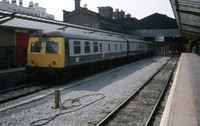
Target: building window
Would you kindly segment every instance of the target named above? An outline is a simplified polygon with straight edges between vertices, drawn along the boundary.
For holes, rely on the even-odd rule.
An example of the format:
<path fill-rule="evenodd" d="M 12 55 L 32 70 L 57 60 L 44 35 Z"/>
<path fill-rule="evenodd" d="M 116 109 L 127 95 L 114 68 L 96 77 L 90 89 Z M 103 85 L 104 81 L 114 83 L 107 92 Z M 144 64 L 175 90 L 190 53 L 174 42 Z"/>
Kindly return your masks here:
<path fill-rule="evenodd" d="M 74 54 L 80 54 L 81 50 L 80 45 L 80 41 L 74 41 Z"/>
<path fill-rule="evenodd" d="M 90 53 L 90 42 L 85 41 L 85 53 Z"/>
<path fill-rule="evenodd" d="M 115 44 L 115 51 L 117 51 L 117 44 Z"/>
<path fill-rule="evenodd" d="M 98 52 L 98 42 L 94 42 L 93 45 L 93 50 L 94 52 Z"/>
<path fill-rule="evenodd" d="M 85 24 L 82 26 L 89 27 L 90 27 L 90 24 Z"/>
<path fill-rule="evenodd" d="M 120 44 L 120 50 L 122 50 L 122 44 Z"/>
<path fill-rule="evenodd" d="M 93 23 L 92 26 L 94 28 L 99 28 L 99 23 Z"/>

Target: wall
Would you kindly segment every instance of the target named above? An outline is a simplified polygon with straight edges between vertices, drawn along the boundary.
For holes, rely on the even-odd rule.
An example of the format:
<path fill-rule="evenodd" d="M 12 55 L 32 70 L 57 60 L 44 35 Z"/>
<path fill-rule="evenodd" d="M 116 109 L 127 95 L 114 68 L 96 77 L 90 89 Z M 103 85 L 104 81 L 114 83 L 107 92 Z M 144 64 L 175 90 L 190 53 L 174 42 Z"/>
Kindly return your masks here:
<path fill-rule="evenodd" d="M 4 68 L 7 66 L 7 62 L 9 64 L 11 64 L 11 61 L 13 64 L 16 60 L 15 55 L 15 48 L 16 44 L 15 39 L 15 34 L 14 30 L 10 29 L 0 28 L 0 68 Z"/>
<path fill-rule="evenodd" d="M 8 29 L 0 28 L 0 39 L 1 37 L 0 42 L 0 46 L 16 46 L 15 39 L 15 34 L 14 30 L 10 29 Z"/>
<path fill-rule="evenodd" d="M 33 31 L 29 31 L 19 30 L 10 29 L 0 28 L 0 68 L 7 68 L 14 67 L 17 65 L 21 65 L 25 63 L 26 63 L 26 53 L 28 45 L 29 37 L 32 32 L 33 34 Z"/>

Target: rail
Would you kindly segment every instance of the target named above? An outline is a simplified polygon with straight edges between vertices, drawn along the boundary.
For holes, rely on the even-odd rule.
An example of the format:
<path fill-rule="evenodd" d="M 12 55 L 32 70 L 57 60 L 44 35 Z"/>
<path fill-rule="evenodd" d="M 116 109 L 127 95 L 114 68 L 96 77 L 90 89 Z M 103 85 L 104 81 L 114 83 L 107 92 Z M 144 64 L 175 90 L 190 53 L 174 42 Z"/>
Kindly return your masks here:
<path fill-rule="evenodd" d="M 111 120 L 116 116 L 114 115 L 117 115 L 120 110 L 121 109 L 125 107 L 132 98 L 133 100 L 145 86 L 148 85 L 148 84 L 154 77 L 155 76 L 164 68 L 169 61 L 172 61 L 170 59 L 165 65 L 164 63 L 163 67 L 161 67 L 155 74 L 143 84 L 131 95 L 123 102 L 115 109 L 110 113 L 102 120 L 95 126 L 102 126 L 108 124 L 110 121 Z M 159 97 L 152 111 L 145 124 L 145 126 L 147 126 L 151 120 L 155 111 L 160 100 L 162 96 L 169 81 L 173 73 L 173 72 L 171 72 L 163 89 L 160 96 Z M 174 71 L 174 67 L 173 70 Z"/>

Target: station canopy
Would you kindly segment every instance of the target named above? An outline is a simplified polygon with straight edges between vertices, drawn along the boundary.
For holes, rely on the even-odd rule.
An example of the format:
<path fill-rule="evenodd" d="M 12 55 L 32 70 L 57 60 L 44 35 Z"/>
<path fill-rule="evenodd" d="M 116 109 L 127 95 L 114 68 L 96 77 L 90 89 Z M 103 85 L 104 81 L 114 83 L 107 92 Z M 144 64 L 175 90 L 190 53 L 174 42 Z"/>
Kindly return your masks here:
<path fill-rule="evenodd" d="M 200 0 L 170 0 L 173 11 L 179 28 L 181 35 L 183 39 L 188 40 L 192 42 L 193 41 L 199 41 L 200 37 Z"/>
<path fill-rule="evenodd" d="M 61 21 L 46 19 L 43 18 L 26 15 L 0 10 L 0 27 L 5 28 L 10 28 L 22 30 L 32 30 L 36 31 L 53 30 L 59 30 L 83 33 L 88 34 L 95 34 L 103 36 L 109 36 L 122 38 L 131 39 L 142 39 L 142 38 L 124 34 L 113 32 L 97 29 L 80 26 L 67 23 Z"/>

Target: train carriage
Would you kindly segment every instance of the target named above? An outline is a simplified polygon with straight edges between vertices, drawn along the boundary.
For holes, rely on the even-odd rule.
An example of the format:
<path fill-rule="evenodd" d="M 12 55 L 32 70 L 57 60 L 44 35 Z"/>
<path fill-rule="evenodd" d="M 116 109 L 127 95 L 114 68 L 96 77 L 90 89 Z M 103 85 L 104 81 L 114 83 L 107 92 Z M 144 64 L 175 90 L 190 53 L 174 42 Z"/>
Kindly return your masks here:
<path fill-rule="evenodd" d="M 68 68 L 75 67 L 92 64 L 99 62 L 108 61 L 112 61 L 113 59 L 117 59 L 127 57 L 144 53 L 148 53 L 148 43 L 142 40 L 136 39 L 127 39 L 115 37 L 108 36 L 104 36 L 89 34 L 74 33 L 70 32 L 60 31 L 41 31 L 34 33 L 30 36 L 28 50 L 28 60 L 26 69 L 29 74 L 31 74 L 38 71 L 43 72 L 45 71 L 49 74 L 53 74 L 55 69 L 60 70 L 64 68 Z"/>
<path fill-rule="evenodd" d="M 72 34 L 76 36 L 74 36 L 67 34 L 66 38 L 68 38 L 68 40 L 64 43 L 67 43 L 69 46 L 69 55 L 66 55 L 69 57 L 69 61 L 66 61 L 66 63 L 69 63 L 65 66 L 72 66 L 76 65 L 89 63 L 94 62 L 103 61 L 101 60 L 106 60 L 114 58 L 122 57 L 126 56 L 127 49 L 126 45 L 126 41 L 123 39 L 118 39 L 110 37 L 93 35 L 79 34 Z"/>

